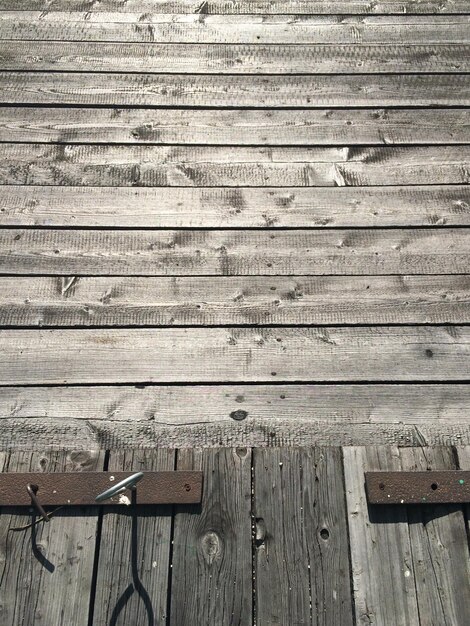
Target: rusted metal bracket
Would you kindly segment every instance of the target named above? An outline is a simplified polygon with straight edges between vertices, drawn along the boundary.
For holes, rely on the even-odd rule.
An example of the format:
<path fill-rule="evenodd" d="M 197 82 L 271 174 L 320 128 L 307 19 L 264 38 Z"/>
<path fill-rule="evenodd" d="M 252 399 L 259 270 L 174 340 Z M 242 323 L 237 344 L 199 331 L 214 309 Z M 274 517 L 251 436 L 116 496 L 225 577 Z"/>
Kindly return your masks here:
<path fill-rule="evenodd" d="M 130 499 L 121 495 L 126 488 L 133 488 L 135 492 L 134 504 L 197 504 L 201 502 L 203 477 L 202 472 L 194 471 L 180 471 L 156 472 L 148 471 L 141 476 L 131 472 L 84 472 L 52 473 L 0 473 L 0 506 L 34 506 L 38 509 L 46 506 L 109 505 L 130 504 Z M 107 495 L 113 486 L 118 486 L 115 494 Z M 116 484 L 132 478 L 121 488 Z"/>
<path fill-rule="evenodd" d="M 438 504 L 470 502 L 470 471 L 449 470 L 447 471 L 428 471 L 424 472 L 414 471 L 409 472 L 403 471 L 392 472 L 382 471 L 365 473 L 365 482 L 368 501 L 372 504 L 416 504 L 429 503 Z"/>

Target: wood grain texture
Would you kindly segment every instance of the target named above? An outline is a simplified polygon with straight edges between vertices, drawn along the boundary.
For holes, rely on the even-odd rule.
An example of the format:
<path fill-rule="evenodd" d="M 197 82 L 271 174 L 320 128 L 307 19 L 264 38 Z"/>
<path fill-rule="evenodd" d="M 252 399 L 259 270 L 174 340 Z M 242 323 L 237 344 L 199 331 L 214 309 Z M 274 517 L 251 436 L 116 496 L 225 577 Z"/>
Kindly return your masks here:
<path fill-rule="evenodd" d="M 0 277 L 0 325 L 13 327 L 30 326 L 173 326 L 185 325 L 208 326 L 214 325 L 305 324 L 467 323 L 470 316 L 470 276 L 418 276 L 397 276 L 277 277 L 270 279 L 265 277 L 229 278 L 221 277 L 177 278 L 131 277 Z"/>
<path fill-rule="evenodd" d="M 353 623 L 349 571 L 349 552 L 342 462 L 340 448 L 254 449 L 254 497 L 253 512 L 255 519 L 255 592 L 257 621 L 261 624 L 310 624 L 314 625 L 341 624 L 345 626 Z"/>
<path fill-rule="evenodd" d="M 281 76 L 199 75 L 192 77 L 185 75 L 145 74 L 93 73 L 59 73 L 2 71 L 0 75 L 0 104 L 116 106 L 150 106 L 233 107 L 325 108 L 332 107 L 393 107 L 470 106 L 470 76 L 464 74 L 372 75 L 366 76 L 348 75 L 326 76 Z"/>
<path fill-rule="evenodd" d="M 468 417 L 470 385 L 440 384 L 434 385 L 308 385 L 141 386 L 51 387 L 0 387 L 0 449 L 60 449 L 72 444 L 77 448 L 129 449 L 155 446 L 175 448 L 179 447 L 339 445 L 363 445 L 382 444 L 406 446 L 470 444 L 470 428 Z"/>
<path fill-rule="evenodd" d="M 416 73 L 423 72 L 446 73 L 465 73 L 470 69 L 470 46 L 465 44 L 437 45 L 430 44 L 412 45 L 324 45 L 240 44 L 132 43 L 54 42 L 10 41 L 0 42 L 0 70 L 12 70 L 144 73 L 201 74 L 272 74 L 276 75 L 303 74 L 323 74 Z"/>
<path fill-rule="evenodd" d="M 41 226 L 178 228 L 183 227 L 263 228 L 292 227 L 309 227 L 454 226 L 470 226 L 470 185 L 451 185 L 359 187 L 309 188 L 296 187 L 238 188 L 127 188 L 52 186 L 5 185 L 0 188 L 0 226 Z"/>
<path fill-rule="evenodd" d="M 470 561 L 464 515 L 462 505 L 420 505 L 408 507 L 408 517 L 416 584 L 417 597 L 421 624 L 464 624 L 470 621 L 470 595 L 461 592 L 470 585 Z M 445 448 L 411 448 L 399 451 L 402 471 L 452 470 L 457 469 L 451 447 Z"/>
<path fill-rule="evenodd" d="M 366 448 L 360 447 L 347 447 L 343 449 L 352 569 L 353 589 L 357 625 L 368 624 L 406 626 L 420 623 L 412 555 L 412 547 L 409 533 L 406 507 L 387 505 L 368 507 L 364 486 L 364 472 L 382 470 L 399 471 L 401 467 L 397 448 L 370 446 Z"/>
<path fill-rule="evenodd" d="M 444 274 L 466 273 L 470 260 L 470 229 L 442 229 L 307 230 L 238 230 L 210 231 L 206 230 L 176 231 L 41 230 L 3 229 L 0 241 L 0 270 L 3 274 L 100 275 L 194 276 L 209 275 L 317 275 Z"/>
<path fill-rule="evenodd" d="M 464 44 L 470 41 L 466 29 L 470 21 L 469 16 L 435 15 L 363 16 L 276 15 L 211 15 L 200 13 L 181 15 L 176 14 L 84 11 L 20 11 L 3 11 L 0 26 L 0 35 L 3 40 L 45 40 L 172 43 L 281 44 L 446 44 Z"/>
<path fill-rule="evenodd" d="M 13 531 L 15 527 L 29 524 L 32 520 L 31 514 L 23 508 L 3 508 L 0 518 L 0 564 L 2 587 L 1 622 L 13 626 L 35 626 L 39 623 L 50 624 L 66 623 L 81 626 L 87 626 L 91 591 L 98 516 L 95 507 L 57 512 L 50 524 L 40 524 L 24 531 Z M 103 468 L 103 454 L 98 452 L 36 452 L 27 451 L 2 454 L 2 472 L 12 472 L 97 471 Z"/>
<path fill-rule="evenodd" d="M 0 111 L 0 142 L 76 143 L 158 144 L 241 145 L 360 145 L 453 144 L 470 143 L 470 110 L 466 109 L 316 109 L 284 110 L 242 109 L 236 110 L 210 109 L 163 109 L 158 112 L 146 109 L 96 109 L 54 108 L 2 107 Z"/>
<path fill-rule="evenodd" d="M 470 445 L 462 444 L 456 448 L 456 457 L 459 469 L 466 470 L 470 470 Z M 465 508 L 465 519 L 467 531 L 467 536 L 470 532 L 470 506 L 468 503 Z"/>
<path fill-rule="evenodd" d="M 297 186 L 301 187 L 350 186 L 440 185 L 469 183 L 470 177 L 470 145 L 400 147 L 266 147 L 182 146 L 129 145 L 124 147 L 111 145 L 59 145 L 6 143 L 1 145 L 0 185 L 44 185 L 133 187 L 202 187 L 209 186 L 222 187 Z"/>
<path fill-rule="evenodd" d="M 401 327 L 300 328 L 151 329 L 113 330 L 3 330 L 0 335 L 0 385 L 35 384 L 185 382 L 302 381 L 360 381 L 465 380 L 470 377 L 470 329 L 466 327 Z"/>
<path fill-rule="evenodd" d="M 205 481 L 202 505 L 196 516 L 193 509 L 176 507 L 174 527 L 172 564 L 171 609 L 170 625 L 175 626 L 193 625 L 195 616 L 202 624 L 209 626 L 219 626 L 223 624 L 234 626 L 244 626 L 252 623 L 252 555 L 251 532 L 252 527 L 251 510 L 251 449 L 233 449 L 205 450 L 182 450 L 177 453 L 177 470 L 203 470 Z"/>
<path fill-rule="evenodd" d="M 107 510 L 103 515 L 93 619 L 96 624 L 110 624 L 114 626 L 127 626 L 131 624 L 158 624 L 165 623 L 167 611 L 167 596 L 169 585 L 169 565 L 171 542 L 172 506 L 147 506 L 134 511 L 130 507 L 128 511 Z M 175 452 L 167 449 L 136 451 L 111 451 L 109 459 L 108 471 L 173 471 L 175 466 Z"/>
<path fill-rule="evenodd" d="M 42 12 L 52 10 L 99 12 L 115 11 L 128 12 L 141 12 L 152 11 L 162 13 L 191 14 L 299 14 L 401 14 L 406 13 L 417 14 L 468 13 L 468 0 L 413 0 L 378 0 L 372 4 L 367 0 L 341 0 L 333 3 L 329 0 L 248 0 L 168 0 L 102 0 L 98 2 L 91 0 L 0 0 L 0 10 L 37 10 Z"/>

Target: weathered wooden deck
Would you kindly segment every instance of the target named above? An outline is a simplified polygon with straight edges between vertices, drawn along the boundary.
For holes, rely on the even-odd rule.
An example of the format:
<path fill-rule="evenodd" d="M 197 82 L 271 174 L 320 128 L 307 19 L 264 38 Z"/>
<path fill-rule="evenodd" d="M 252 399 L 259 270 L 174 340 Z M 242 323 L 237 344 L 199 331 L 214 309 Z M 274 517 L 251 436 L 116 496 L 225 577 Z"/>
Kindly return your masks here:
<path fill-rule="evenodd" d="M 0 515 L 0 626 L 367 626 L 467 626 L 470 622 L 469 509 L 457 506 L 367 508 L 362 475 L 368 469 L 470 469 L 470 0 L 0 0 L 0 453 L 4 471 L 204 469 L 205 498 L 200 508 L 150 507 L 137 518 L 130 512 L 71 511 L 23 533 L 10 530 L 31 520 L 28 511 L 3 510 Z"/>

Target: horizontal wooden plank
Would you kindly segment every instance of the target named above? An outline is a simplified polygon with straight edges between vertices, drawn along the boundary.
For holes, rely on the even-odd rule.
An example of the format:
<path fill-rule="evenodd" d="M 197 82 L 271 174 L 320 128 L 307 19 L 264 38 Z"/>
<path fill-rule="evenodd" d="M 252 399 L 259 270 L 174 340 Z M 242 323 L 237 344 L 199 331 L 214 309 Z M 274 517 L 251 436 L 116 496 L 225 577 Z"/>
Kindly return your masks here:
<path fill-rule="evenodd" d="M 75 449 L 124 449 L 153 446 L 182 447 L 321 445 L 349 445 L 394 444 L 405 446 L 469 444 L 470 440 L 468 409 L 470 401 L 470 385 L 449 384 L 425 385 L 305 385 L 157 386 L 0 387 L 0 449 L 60 449 L 69 444 Z"/>
<path fill-rule="evenodd" d="M 4 185 L 0 189 L 0 225 L 5 226 L 149 227 L 225 227 L 241 228 L 252 227 L 313 227 L 448 226 L 470 226 L 470 185 L 393 187 L 342 187 L 309 189 L 300 187 L 260 188 L 162 188 L 96 187 Z"/>
<path fill-rule="evenodd" d="M 237 147 L 215 146 L 160 146 L 138 145 L 125 146 L 105 145 L 91 146 L 32 144 L 3 144 L 0 166 L 0 184 L 31 185 L 104 186 L 142 186 L 149 187 L 172 186 L 184 187 L 223 186 L 298 186 L 302 187 L 451 184 L 469 183 L 470 177 L 470 146 L 366 147 Z"/>
<path fill-rule="evenodd" d="M 4 40 L 42 40 L 174 43 L 222 43 L 329 44 L 457 44 L 468 43 L 469 37 L 466 28 L 470 21 L 468 16 L 437 15 L 429 16 L 425 15 L 375 16 L 366 17 L 348 16 L 290 15 L 283 16 L 257 15 L 214 15 L 197 13 L 183 15 L 173 14 L 84 11 L 20 11 L 3 12 L 0 24 L 0 38 Z"/>
<path fill-rule="evenodd" d="M 467 380 L 470 376 L 470 327 L 400 326 L 396 327 L 290 328 L 230 328 L 74 330 L 3 330 L 0 334 L 0 385 L 37 384 L 183 382 L 342 381 L 401 381 L 424 380 L 430 381 Z"/>
<path fill-rule="evenodd" d="M 0 272 L 4 274 L 101 275 L 193 276 L 210 275 L 307 275 L 344 274 L 348 275 L 401 274 L 458 274 L 467 273 L 470 261 L 470 229 L 442 229 L 388 230 L 237 230 L 215 231 L 202 230 L 182 231 L 142 231 L 7 229 L 1 230 L 0 247 Z"/>
<path fill-rule="evenodd" d="M 142 74 L 57 73 L 0 71 L 0 104 L 136 106 L 273 107 L 288 108 L 292 107 L 321 108 L 329 107 L 422 106 L 470 106 L 470 76 L 463 74 L 378 75 L 362 76 L 352 75 L 330 76 L 276 76 L 198 75 L 190 77 L 186 75 Z"/>
<path fill-rule="evenodd" d="M 0 10 L 37 10 L 42 11 L 53 10 L 103 12 L 112 11 L 133 12 L 142 12 L 153 11 L 161 13 L 190 14 L 341 14 L 401 14 L 405 13 L 416 14 L 469 13 L 468 0 L 396 0 L 377 0 L 372 3 L 368 0 L 339 0 L 335 2 L 328 0 L 204 0 L 154 0 L 102 0 L 98 2 L 90 2 L 90 0 L 0 0 Z"/>
<path fill-rule="evenodd" d="M 161 109 L 156 117 L 154 111 L 147 109 L 98 109 L 1 107 L 0 112 L 0 142 L 111 143 L 245 145 L 346 145 L 447 144 L 470 143 L 470 109 L 327 109 L 281 110 Z"/>
<path fill-rule="evenodd" d="M 470 46 L 463 44 L 435 45 L 431 44 L 411 45 L 326 45 L 238 44 L 132 43 L 48 42 L 10 41 L 0 42 L 0 70 L 23 70 L 137 73 L 224 74 L 321 74 L 417 73 L 421 72 L 450 73 L 464 73 L 470 70 Z"/>
<path fill-rule="evenodd" d="M 443 323 L 467 323 L 470 316 L 470 276 L 370 276 L 353 278 L 348 276 L 267 278 L 263 277 L 232 278 L 214 277 L 188 278 L 118 278 L 92 277 L 0 277 L 0 326 L 138 326 L 181 325 L 336 324 Z"/>

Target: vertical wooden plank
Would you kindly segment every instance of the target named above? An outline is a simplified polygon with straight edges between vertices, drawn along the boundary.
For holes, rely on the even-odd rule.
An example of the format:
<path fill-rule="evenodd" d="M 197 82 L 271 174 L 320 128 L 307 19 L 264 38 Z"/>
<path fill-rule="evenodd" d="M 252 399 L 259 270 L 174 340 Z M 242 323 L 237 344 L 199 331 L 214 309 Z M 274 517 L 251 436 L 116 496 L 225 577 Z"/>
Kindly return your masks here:
<path fill-rule="evenodd" d="M 172 506 L 149 506 L 147 507 L 111 508 L 103 513 L 94 614 L 93 623 L 114 626 L 125 626 L 145 624 L 166 624 L 170 548 L 171 544 Z M 110 453 L 108 471 L 170 471 L 174 469 L 175 451 L 167 449 L 116 451 Z"/>
<path fill-rule="evenodd" d="M 254 505 L 256 521 L 256 593 L 256 616 L 259 624 L 265 626 L 288 624 L 305 625 L 353 624 L 353 611 L 351 602 L 348 539 L 343 471 L 340 448 L 276 448 L 254 450 Z"/>
<path fill-rule="evenodd" d="M 193 626 L 199 624 L 206 626 L 249 626 L 252 622 L 252 553 L 251 530 L 251 449 L 223 449 L 189 450 L 178 451 L 177 466 L 181 470 L 203 470 L 205 484 L 201 509 L 178 507 L 175 518 L 172 569 L 171 608 L 171 626 Z"/>
<path fill-rule="evenodd" d="M 423 505 L 408 506 L 408 518 L 420 620 L 423 625 L 439 626 L 457 624 L 470 624 L 470 561 L 468 553 L 468 544 L 462 505 Z M 410 471 L 442 470 L 457 469 L 452 448 L 434 447 L 432 448 L 404 448 L 400 450 L 401 466 L 403 470 Z"/>
<path fill-rule="evenodd" d="M 398 449 L 394 447 L 372 447 L 347 447 L 343 449 L 349 527 L 356 617 L 357 625 L 382 625 L 407 626 L 420 624 L 419 618 L 406 508 L 384 505 L 368 508 L 364 486 L 364 472 L 375 470 L 401 470 Z"/>
<path fill-rule="evenodd" d="M 97 507 L 65 509 L 61 510 L 47 523 L 40 523 L 26 530 L 14 531 L 13 528 L 29 524 L 33 518 L 30 512 L 23 508 L 3 507 L 0 517 L 0 569 L 1 591 L 0 623 L 6 626 L 70 625 L 87 626 L 92 583 L 98 515 Z M 103 460 L 102 452 L 52 452 L 42 453 L 18 452 L 4 454 L 1 471 L 8 472 L 42 471 L 46 472 L 65 471 L 91 471 L 102 470 Z"/>
<path fill-rule="evenodd" d="M 470 446 L 459 446 L 456 448 L 459 467 L 459 469 L 470 471 Z M 465 516 L 468 536 L 470 537 L 470 504 L 465 505 Z M 470 548 L 470 542 L 469 544 L 469 550 Z"/>

